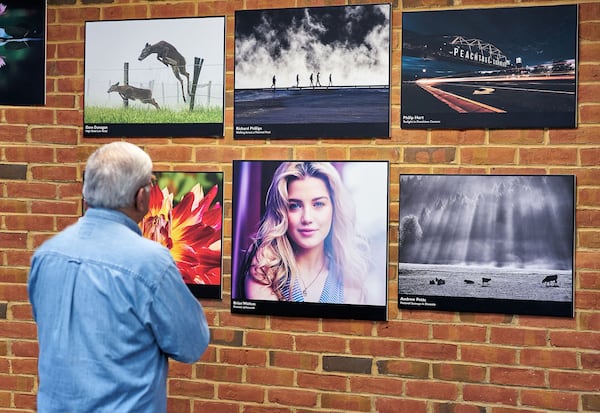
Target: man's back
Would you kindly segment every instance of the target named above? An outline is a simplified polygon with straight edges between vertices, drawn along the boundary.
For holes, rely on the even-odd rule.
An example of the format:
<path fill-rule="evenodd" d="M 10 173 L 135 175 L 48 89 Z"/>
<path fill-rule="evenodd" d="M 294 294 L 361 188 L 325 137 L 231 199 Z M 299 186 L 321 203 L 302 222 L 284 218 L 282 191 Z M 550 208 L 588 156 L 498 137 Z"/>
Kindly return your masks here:
<path fill-rule="evenodd" d="M 208 343 L 209 334 L 201 307 L 185 286 L 167 249 L 140 236 L 138 226 L 121 212 L 105 209 L 90 209 L 80 221 L 44 244 L 34 255 L 29 282 L 29 293 L 37 323 L 40 346 L 38 412 L 166 412 L 166 382 L 168 356 L 183 362 L 194 362 L 201 356 Z"/>

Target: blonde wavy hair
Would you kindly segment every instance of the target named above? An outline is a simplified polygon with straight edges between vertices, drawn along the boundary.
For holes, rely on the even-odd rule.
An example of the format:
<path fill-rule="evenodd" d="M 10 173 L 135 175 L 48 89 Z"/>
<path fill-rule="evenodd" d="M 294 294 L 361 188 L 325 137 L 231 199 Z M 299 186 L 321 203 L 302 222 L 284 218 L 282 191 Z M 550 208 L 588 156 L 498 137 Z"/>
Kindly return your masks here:
<path fill-rule="evenodd" d="M 287 236 L 288 224 L 287 214 L 288 208 L 288 185 L 290 181 L 312 177 L 318 178 L 326 184 L 333 206 L 332 228 L 325 240 L 325 252 L 337 277 L 344 277 L 341 284 L 360 291 L 360 298 L 363 302 L 366 296 L 364 278 L 368 270 L 367 259 L 367 242 L 355 232 L 356 213 L 354 203 L 343 183 L 338 172 L 330 162 L 284 162 L 276 170 L 266 197 L 266 210 L 261 220 L 259 228 L 247 253 L 243 272 L 244 276 L 251 276 L 259 283 L 270 286 L 278 300 L 291 301 L 292 289 L 297 272 L 296 262 L 293 248 Z M 284 297 L 286 288 L 289 294 Z"/>

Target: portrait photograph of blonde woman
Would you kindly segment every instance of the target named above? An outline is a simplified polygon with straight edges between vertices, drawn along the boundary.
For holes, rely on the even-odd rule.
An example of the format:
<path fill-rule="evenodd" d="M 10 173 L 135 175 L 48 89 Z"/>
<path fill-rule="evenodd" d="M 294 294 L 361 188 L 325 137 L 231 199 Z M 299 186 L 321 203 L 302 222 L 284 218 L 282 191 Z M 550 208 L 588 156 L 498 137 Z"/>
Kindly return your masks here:
<path fill-rule="evenodd" d="M 388 163 L 361 161 L 234 161 L 233 198 L 232 275 L 232 312 L 308 317 L 371 319 L 380 320 L 387 318 Z"/>

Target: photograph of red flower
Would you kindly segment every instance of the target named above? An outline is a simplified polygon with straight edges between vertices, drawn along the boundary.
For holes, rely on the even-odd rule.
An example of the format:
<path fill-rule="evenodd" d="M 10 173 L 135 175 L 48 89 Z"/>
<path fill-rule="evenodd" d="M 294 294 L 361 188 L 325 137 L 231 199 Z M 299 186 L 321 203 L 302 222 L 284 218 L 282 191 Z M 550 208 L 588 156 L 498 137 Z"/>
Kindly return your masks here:
<path fill-rule="evenodd" d="M 148 213 L 139 224 L 144 236 L 161 244 L 169 249 L 185 282 L 197 298 L 221 298 L 223 195 L 223 174 L 219 172 L 155 172 L 156 181 L 151 190 L 151 199 Z"/>

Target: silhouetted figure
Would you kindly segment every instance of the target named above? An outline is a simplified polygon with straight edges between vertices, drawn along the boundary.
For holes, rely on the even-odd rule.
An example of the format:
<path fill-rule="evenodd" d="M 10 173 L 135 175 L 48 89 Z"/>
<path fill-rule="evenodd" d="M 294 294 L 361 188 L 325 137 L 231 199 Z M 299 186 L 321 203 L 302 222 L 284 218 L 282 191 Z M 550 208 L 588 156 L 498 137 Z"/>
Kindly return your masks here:
<path fill-rule="evenodd" d="M 271 88 L 275 89 L 276 87 L 276 77 L 277 76 L 273 75 Z"/>
<path fill-rule="evenodd" d="M 311 73 L 310 76 L 310 86 L 313 87 L 314 87 L 313 78 L 313 73 Z"/>
<path fill-rule="evenodd" d="M 297 74 L 296 79 L 296 87 L 299 87 L 299 74 Z"/>
<path fill-rule="evenodd" d="M 328 86 L 332 86 L 332 75 L 330 72 L 329 77 L 329 81 Z"/>
<path fill-rule="evenodd" d="M 321 86 L 320 79 L 320 72 L 317 73 L 316 82 L 316 86 Z"/>

